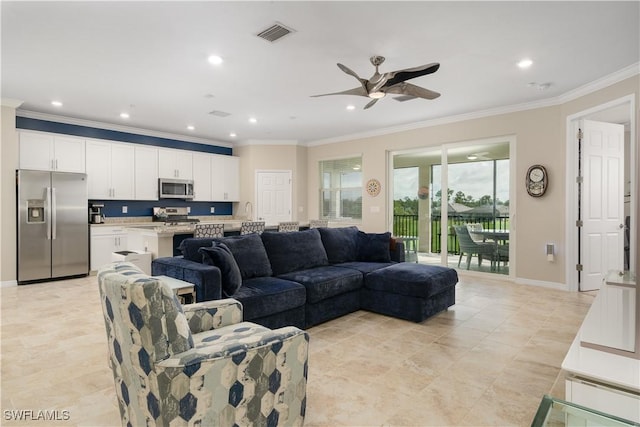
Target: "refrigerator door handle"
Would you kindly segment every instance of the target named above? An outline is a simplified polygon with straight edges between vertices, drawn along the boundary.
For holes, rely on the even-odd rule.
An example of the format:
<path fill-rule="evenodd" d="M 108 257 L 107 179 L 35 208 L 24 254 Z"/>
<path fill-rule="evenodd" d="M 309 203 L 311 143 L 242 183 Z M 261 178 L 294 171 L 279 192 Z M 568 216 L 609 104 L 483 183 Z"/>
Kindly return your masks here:
<path fill-rule="evenodd" d="M 46 230 L 47 240 L 51 240 L 51 222 L 52 218 L 51 213 L 51 198 L 50 196 L 51 192 L 51 188 L 46 186 L 45 191 L 45 195 L 46 225 Z"/>
<path fill-rule="evenodd" d="M 55 240 L 57 236 L 57 212 L 56 195 L 56 191 L 55 187 L 51 187 L 51 223 L 52 235 L 52 239 Z"/>

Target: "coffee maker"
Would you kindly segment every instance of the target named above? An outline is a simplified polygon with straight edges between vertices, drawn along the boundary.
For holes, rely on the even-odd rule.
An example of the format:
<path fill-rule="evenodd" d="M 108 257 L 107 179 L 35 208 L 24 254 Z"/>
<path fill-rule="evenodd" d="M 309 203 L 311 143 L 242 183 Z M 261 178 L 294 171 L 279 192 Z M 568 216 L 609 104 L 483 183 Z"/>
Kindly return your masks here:
<path fill-rule="evenodd" d="M 94 224 L 102 224 L 104 221 L 104 217 L 103 212 L 104 204 L 90 204 L 89 209 L 89 223 Z"/>

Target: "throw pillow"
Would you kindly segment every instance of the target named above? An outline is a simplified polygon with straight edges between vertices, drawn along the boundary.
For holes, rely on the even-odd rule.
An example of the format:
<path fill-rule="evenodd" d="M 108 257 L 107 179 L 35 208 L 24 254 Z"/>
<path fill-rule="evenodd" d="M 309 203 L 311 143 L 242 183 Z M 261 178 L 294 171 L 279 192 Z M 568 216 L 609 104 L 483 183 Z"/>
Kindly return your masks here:
<path fill-rule="evenodd" d="M 242 279 L 240 270 L 229 248 L 224 243 L 213 243 L 212 247 L 201 247 L 198 251 L 201 255 L 203 264 L 215 266 L 219 268 L 221 273 L 222 289 L 224 296 L 230 297 L 242 286 Z"/>
<path fill-rule="evenodd" d="M 372 233 L 365 233 L 359 230 L 358 235 L 358 261 L 375 262 L 391 262 L 389 247 L 390 243 L 391 233 L 387 232 L 378 234 Z"/>
<path fill-rule="evenodd" d="M 319 228 L 322 242 L 326 251 L 329 263 L 333 264 L 356 261 L 358 254 L 358 229 L 354 226 L 349 227 L 335 228 Z"/>
<path fill-rule="evenodd" d="M 195 262 L 202 263 L 202 254 L 197 251 L 202 247 L 210 247 L 215 239 L 211 238 L 187 238 L 182 241 L 178 247 L 178 249 L 182 252 L 184 259 Z"/>
<path fill-rule="evenodd" d="M 242 279 L 249 279 L 255 277 L 263 277 L 272 275 L 271 265 L 260 236 L 256 233 L 250 233 L 250 234 L 213 239 L 217 242 L 223 243 L 229 248 L 239 268 Z"/>
<path fill-rule="evenodd" d="M 266 232 L 261 235 L 262 240 L 266 249 L 274 275 L 279 275 L 294 271 L 306 269 L 318 266 L 328 265 L 327 255 L 320 236 L 318 229 L 311 229 L 302 231 L 282 233 L 284 232 Z"/>

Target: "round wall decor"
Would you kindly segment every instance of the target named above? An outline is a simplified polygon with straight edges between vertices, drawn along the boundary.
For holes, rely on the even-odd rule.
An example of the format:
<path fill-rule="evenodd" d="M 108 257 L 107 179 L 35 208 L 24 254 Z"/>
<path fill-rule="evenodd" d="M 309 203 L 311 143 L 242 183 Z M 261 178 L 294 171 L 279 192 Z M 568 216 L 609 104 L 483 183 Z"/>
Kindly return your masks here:
<path fill-rule="evenodd" d="M 369 195 L 373 197 L 378 196 L 381 190 L 381 186 L 380 182 L 376 179 L 370 179 L 366 184 L 366 190 Z"/>

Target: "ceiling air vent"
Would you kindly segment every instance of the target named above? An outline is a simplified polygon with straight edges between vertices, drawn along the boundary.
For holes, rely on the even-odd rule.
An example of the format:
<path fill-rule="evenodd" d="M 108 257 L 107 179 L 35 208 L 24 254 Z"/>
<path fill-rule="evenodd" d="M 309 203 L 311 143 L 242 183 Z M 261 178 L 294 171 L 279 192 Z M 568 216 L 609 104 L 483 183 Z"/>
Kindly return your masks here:
<path fill-rule="evenodd" d="M 400 96 L 394 97 L 393 99 L 400 102 L 403 102 L 411 100 L 416 99 L 416 97 L 411 95 L 402 95 Z"/>
<path fill-rule="evenodd" d="M 223 118 L 230 116 L 232 114 L 222 111 L 217 110 L 213 110 L 208 113 L 211 115 L 212 115 Z"/>
<path fill-rule="evenodd" d="M 293 29 L 287 27 L 277 22 L 275 24 L 257 34 L 257 36 L 266 40 L 270 42 L 274 42 L 279 39 L 294 31 Z"/>

